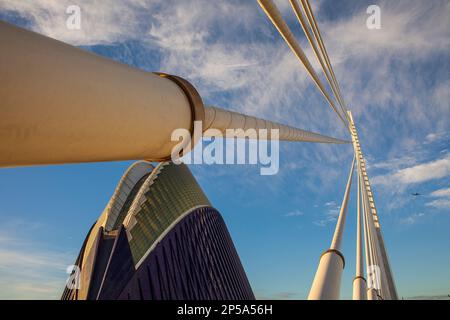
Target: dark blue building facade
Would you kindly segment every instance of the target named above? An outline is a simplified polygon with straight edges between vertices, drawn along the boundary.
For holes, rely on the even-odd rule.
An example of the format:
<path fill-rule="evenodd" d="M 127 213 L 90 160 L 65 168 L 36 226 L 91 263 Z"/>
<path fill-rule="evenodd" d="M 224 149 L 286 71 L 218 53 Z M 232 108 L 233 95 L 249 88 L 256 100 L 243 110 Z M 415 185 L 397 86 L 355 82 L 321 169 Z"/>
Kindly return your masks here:
<path fill-rule="evenodd" d="M 141 162 L 132 166 L 123 177 L 113 197 L 102 215 L 90 231 L 75 263 L 81 270 L 76 288 L 65 288 L 61 299 L 106 299 L 199 300 L 217 300 L 254 299 L 254 295 L 227 228 L 219 212 L 212 207 L 186 166 L 164 163 L 155 168 Z"/>

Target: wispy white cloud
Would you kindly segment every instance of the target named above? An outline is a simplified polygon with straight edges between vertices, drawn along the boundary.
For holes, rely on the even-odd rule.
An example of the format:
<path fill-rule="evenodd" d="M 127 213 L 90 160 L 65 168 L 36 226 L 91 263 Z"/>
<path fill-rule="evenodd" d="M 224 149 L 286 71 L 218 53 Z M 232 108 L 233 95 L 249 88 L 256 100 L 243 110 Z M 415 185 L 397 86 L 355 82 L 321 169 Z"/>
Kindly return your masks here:
<path fill-rule="evenodd" d="M 328 201 L 330 202 L 326 202 L 325 205 L 327 207 L 335 207 L 336 206 L 336 202 L 334 201 Z"/>
<path fill-rule="evenodd" d="M 416 164 L 418 160 L 416 156 L 414 155 L 404 155 L 401 157 L 388 159 L 388 160 L 373 163 L 370 161 L 366 161 L 367 163 L 367 168 L 372 169 L 378 169 L 390 171 L 400 170 L 400 169 L 405 167 L 406 166 L 412 166 Z"/>
<path fill-rule="evenodd" d="M 95 1 L 69 0 L 42 0 L 36 1 L 4 0 L 0 0 L 0 10 L 15 12 L 32 22 L 31 26 L 35 31 L 56 39 L 76 45 L 83 45 L 104 44 L 113 43 L 135 38 L 140 32 L 140 22 L 145 16 L 145 12 L 153 10 L 154 1 L 138 0 L 116 1 L 111 0 Z M 80 30 L 72 30 L 66 27 L 66 22 L 69 16 L 65 10 L 71 5 L 78 5 L 81 10 L 81 26 Z"/>
<path fill-rule="evenodd" d="M 450 4 L 446 1 L 436 1 L 436 3 L 404 1 L 377 1 L 381 9 L 382 22 L 380 30 L 371 30 L 366 27 L 366 20 L 368 16 L 363 9 L 348 19 L 332 23 L 335 28 L 327 28 L 327 37 L 339 40 L 339 45 L 342 55 L 362 56 L 371 58 L 386 54 L 390 55 L 406 54 L 414 58 L 420 58 L 427 55 L 431 51 L 448 50 L 450 43 L 450 36 L 448 32 L 450 24 L 447 18 L 450 11 Z M 434 19 L 423 19 L 432 15 Z M 443 22 L 436 26 L 436 21 Z"/>
<path fill-rule="evenodd" d="M 291 217 L 302 216 L 305 214 L 301 211 L 299 210 L 296 210 L 289 212 L 286 214 L 285 213 L 285 217 Z"/>
<path fill-rule="evenodd" d="M 324 20 L 321 24 L 332 61 L 335 65 L 336 73 L 347 101 L 352 110 L 357 126 L 360 130 L 360 136 L 364 149 L 376 150 L 382 147 L 397 158 L 404 147 L 414 149 L 430 130 L 447 130 L 450 117 L 450 106 L 448 97 L 450 90 L 448 72 L 440 72 L 449 68 L 445 61 L 450 51 L 449 19 L 450 5 L 447 1 L 426 2 L 422 1 L 375 1 L 381 7 L 382 25 L 381 30 L 370 30 L 365 27 L 366 15 L 364 6 L 345 18 L 332 21 Z M 432 76 L 426 72 L 430 65 L 430 61 L 443 62 Z"/>
<path fill-rule="evenodd" d="M 446 177 L 450 175 L 450 153 L 444 158 L 440 159 L 431 161 L 413 166 L 401 169 L 395 172 L 384 175 L 379 176 L 375 176 L 372 180 L 373 184 L 385 185 L 400 184 L 407 185 L 420 183 L 425 182 L 431 180 L 438 179 Z"/>
<path fill-rule="evenodd" d="M 335 222 L 337 219 L 339 215 L 340 210 L 340 206 L 335 203 L 337 202 L 333 201 L 329 201 L 324 204 L 325 209 L 325 213 L 320 219 L 313 221 L 313 224 L 320 227 L 324 227 L 331 223 Z"/>
<path fill-rule="evenodd" d="M 428 142 L 432 142 L 436 141 L 439 137 L 436 133 L 431 133 L 426 136 L 426 141 Z"/>
<path fill-rule="evenodd" d="M 45 249 L 40 244 L 18 235 L 17 229 L 11 229 L 10 225 L 21 225 L 21 231 L 32 232 L 39 232 L 35 228 L 42 228 L 42 224 L 37 224 L 32 222 L 28 223 L 21 221 L 13 221 L 10 223 L 4 224 L 0 230 L 0 299 L 59 299 L 65 284 L 66 274 L 66 268 L 73 263 L 73 255 L 67 252 L 56 250 Z"/>
<path fill-rule="evenodd" d="M 450 209 L 450 199 L 438 199 L 427 203 L 425 205 L 429 207 L 433 207 L 439 209 Z"/>
<path fill-rule="evenodd" d="M 430 195 L 433 197 L 450 197 L 450 188 L 444 188 L 442 189 L 436 190 L 431 193 Z"/>
<path fill-rule="evenodd" d="M 425 216 L 425 214 L 423 213 L 414 213 L 404 218 L 400 219 L 400 223 L 406 225 L 411 225 L 416 224 L 419 220 Z"/>
<path fill-rule="evenodd" d="M 425 204 L 426 206 L 431 207 L 438 209 L 450 209 L 450 188 L 444 188 L 433 191 L 431 194 L 430 192 L 430 197 L 439 198 L 434 200 L 430 201 Z"/>

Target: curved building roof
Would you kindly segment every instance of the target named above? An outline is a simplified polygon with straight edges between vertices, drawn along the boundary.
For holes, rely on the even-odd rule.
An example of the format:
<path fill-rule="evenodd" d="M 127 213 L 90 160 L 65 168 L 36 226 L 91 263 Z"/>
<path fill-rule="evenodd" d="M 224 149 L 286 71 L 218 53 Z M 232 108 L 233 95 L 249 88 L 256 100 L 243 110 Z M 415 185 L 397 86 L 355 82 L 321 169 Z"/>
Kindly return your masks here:
<path fill-rule="evenodd" d="M 196 208 L 203 206 L 211 206 L 209 201 L 187 167 L 184 164 L 176 165 L 170 162 L 165 162 L 158 165 L 144 182 L 132 203 L 127 215 L 123 223 L 127 231 L 128 238 L 135 263 L 138 265 L 140 260 L 146 256 L 154 246 L 156 241 L 162 236 L 184 215 Z"/>
<path fill-rule="evenodd" d="M 66 289 L 63 294 L 63 299 L 113 299 L 118 298 L 124 287 L 130 292 L 120 298 L 134 297 L 136 288 L 145 289 L 154 292 L 150 295 L 140 295 L 136 297 L 158 299 L 181 297 L 193 299 L 203 298 L 210 299 L 218 299 L 254 298 L 246 276 L 220 214 L 212 208 L 209 201 L 185 164 L 176 165 L 170 162 L 163 162 L 154 167 L 149 162 L 139 161 L 130 166 L 123 176 L 103 212 L 89 233 L 77 260 L 77 265 L 81 266 L 81 288 L 76 290 Z M 171 288 L 168 294 L 152 287 L 154 281 Z M 151 277 L 152 281 L 139 283 L 140 274 Z M 179 274 L 177 284 L 170 280 L 173 274 Z"/>
<path fill-rule="evenodd" d="M 130 166 L 120 180 L 110 200 L 92 230 L 86 243 L 82 266 L 86 261 L 90 261 L 89 256 L 91 249 L 96 248 L 98 230 L 102 226 L 105 233 L 116 231 L 123 224 L 126 228 L 135 265 L 145 256 L 154 245 L 155 241 L 163 235 L 171 225 L 175 223 L 177 219 L 196 208 L 203 206 L 211 206 L 209 201 L 185 164 L 176 165 L 170 162 L 163 162 L 154 167 L 149 161 L 138 161 Z"/>
<path fill-rule="evenodd" d="M 146 161 L 137 161 L 128 168 L 121 178 L 113 194 L 108 203 L 89 234 L 85 245 L 84 254 L 82 261 L 82 267 L 88 259 L 88 256 L 92 248 L 95 248 L 96 241 L 98 232 L 101 226 L 106 231 L 112 231 L 113 227 L 115 226 L 122 209 L 127 199 L 133 188 L 144 176 L 149 174 L 154 168 L 150 162 Z"/>

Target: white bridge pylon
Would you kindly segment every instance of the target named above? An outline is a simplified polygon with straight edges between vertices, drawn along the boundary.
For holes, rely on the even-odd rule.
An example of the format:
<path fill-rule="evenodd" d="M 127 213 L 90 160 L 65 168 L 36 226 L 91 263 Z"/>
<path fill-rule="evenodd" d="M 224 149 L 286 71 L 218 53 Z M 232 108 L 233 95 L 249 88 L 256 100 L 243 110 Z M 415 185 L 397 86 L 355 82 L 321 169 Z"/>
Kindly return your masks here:
<path fill-rule="evenodd" d="M 326 89 L 298 41 L 285 21 L 273 0 L 258 0 L 261 7 L 274 26 L 303 66 L 325 99 L 328 104 L 337 115 L 351 135 L 354 151 L 354 157 L 332 242 L 329 249 L 322 254 L 316 274 L 309 294 L 308 299 L 339 299 L 342 273 L 345 263 L 344 256 L 340 249 L 347 213 L 347 206 L 355 163 L 357 168 L 358 185 L 356 259 L 356 270 L 353 282 L 353 299 L 357 300 L 368 299 L 372 300 L 385 299 L 398 299 L 394 282 L 386 251 L 375 204 L 366 169 L 365 161 L 362 154 L 357 133 L 352 116 L 345 103 L 322 37 L 309 0 L 289 0 L 295 15 L 322 70 L 328 84 L 336 100 L 337 104 L 333 100 L 331 95 Z M 366 259 L 366 268 L 367 278 L 364 277 L 362 235 L 362 224 L 364 231 L 364 248 Z M 339 105 L 340 110 L 335 106 Z"/>
<path fill-rule="evenodd" d="M 353 300 L 385 300 L 398 299 L 397 293 L 385 247 L 378 215 L 372 191 L 366 170 L 366 166 L 351 112 L 347 111 L 354 150 L 354 157 L 333 238 L 330 248 L 323 253 L 320 259 L 319 264 L 308 298 L 312 300 L 337 300 L 340 296 L 340 288 L 342 273 L 345 266 L 344 254 L 340 251 L 346 218 L 349 194 L 355 163 L 357 168 L 357 226 L 356 249 L 356 269 L 353 281 Z M 364 276 L 363 255 L 363 239 L 366 259 L 366 269 L 367 277 Z M 361 224 L 363 224 L 364 236 L 362 238 Z"/>

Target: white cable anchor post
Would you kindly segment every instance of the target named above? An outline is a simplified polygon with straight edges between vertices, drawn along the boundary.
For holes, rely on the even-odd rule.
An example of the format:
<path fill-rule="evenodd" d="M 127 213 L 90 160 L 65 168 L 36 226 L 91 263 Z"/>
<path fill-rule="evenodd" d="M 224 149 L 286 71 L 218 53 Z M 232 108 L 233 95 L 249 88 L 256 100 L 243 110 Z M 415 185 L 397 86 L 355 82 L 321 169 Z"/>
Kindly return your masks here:
<path fill-rule="evenodd" d="M 351 184 L 352 180 L 356 156 L 354 157 L 352 163 L 340 211 L 333 238 L 329 249 L 327 250 L 321 255 L 319 264 L 308 298 L 310 300 L 335 300 L 339 299 L 340 291 L 340 287 L 342 272 L 345 266 L 345 260 L 344 256 L 340 251 L 345 223 Z"/>
<path fill-rule="evenodd" d="M 356 268 L 355 277 L 353 280 L 353 300 L 367 300 L 367 296 L 366 289 L 367 285 L 366 280 L 364 276 L 363 255 L 362 239 L 361 224 L 362 223 L 361 192 L 360 170 L 358 167 L 357 186 L 357 224 L 356 247 Z"/>

